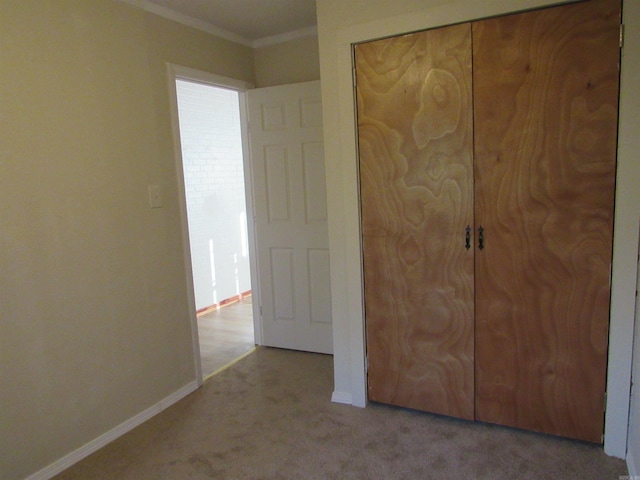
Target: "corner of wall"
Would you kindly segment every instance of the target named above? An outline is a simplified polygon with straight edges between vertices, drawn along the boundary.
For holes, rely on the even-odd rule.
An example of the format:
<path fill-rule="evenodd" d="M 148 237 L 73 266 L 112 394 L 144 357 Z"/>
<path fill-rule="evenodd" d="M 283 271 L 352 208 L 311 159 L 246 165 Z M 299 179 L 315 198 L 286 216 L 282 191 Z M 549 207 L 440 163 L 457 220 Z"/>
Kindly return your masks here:
<path fill-rule="evenodd" d="M 28 477 L 26 480 L 47 480 L 62 472 L 73 465 L 140 425 L 171 406 L 197 389 L 198 385 L 196 381 L 192 381 L 186 385 L 157 403 L 93 440 L 56 461 L 50 465 Z"/>

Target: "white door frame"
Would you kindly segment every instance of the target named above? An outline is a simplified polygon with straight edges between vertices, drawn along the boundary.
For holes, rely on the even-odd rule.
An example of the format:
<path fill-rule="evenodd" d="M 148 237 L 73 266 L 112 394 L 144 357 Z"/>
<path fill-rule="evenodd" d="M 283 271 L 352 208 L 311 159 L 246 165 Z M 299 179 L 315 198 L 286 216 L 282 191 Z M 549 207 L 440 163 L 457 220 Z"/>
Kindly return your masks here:
<path fill-rule="evenodd" d="M 203 383 L 198 330 L 192 269 L 183 164 L 178 112 L 178 102 L 176 88 L 176 80 L 183 80 L 237 91 L 239 95 L 241 132 L 243 154 L 244 176 L 247 217 L 247 232 L 248 236 L 250 272 L 253 303 L 254 340 L 257 345 L 262 344 L 262 326 L 259 312 L 260 296 L 257 273 L 257 266 L 254 221 L 254 209 L 251 166 L 250 164 L 247 122 L 246 91 L 254 88 L 253 84 L 239 80 L 169 63 L 167 63 L 168 80 L 171 105 L 171 116 L 179 197 L 183 250 L 189 308 L 189 316 L 191 325 L 195 374 L 199 387 Z"/>

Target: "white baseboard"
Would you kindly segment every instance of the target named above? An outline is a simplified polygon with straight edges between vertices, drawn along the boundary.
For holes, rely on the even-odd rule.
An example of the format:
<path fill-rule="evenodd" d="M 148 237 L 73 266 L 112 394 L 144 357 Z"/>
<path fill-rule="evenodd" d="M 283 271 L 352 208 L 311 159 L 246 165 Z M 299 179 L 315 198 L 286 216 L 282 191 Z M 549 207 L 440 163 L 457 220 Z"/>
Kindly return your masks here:
<path fill-rule="evenodd" d="M 639 478 L 640 472 L 637 465 L 633 455 L 633 450 L 629 449 L 626 460 L 628 470 L 630 479 L 631 478 Z"/>
<path fill-rule="evenodd" d="M 26 480 L 47 480 L 60 473 L 114 440 L 135 428 L 180 400 L 197 389 L 198 385 L 196 381 L 192 381 L 180 389 L 159 402 L 100 436 L 81 447 L 58 460 L 41 470 L 29 476 Z"/>
<path fill-rule="evenodd" d="M 352 405 L 353 405 L 353 398 L 350 392 L 344 392 L 334 391 L 331 398 L 332 402 L 337 403 Z"/>

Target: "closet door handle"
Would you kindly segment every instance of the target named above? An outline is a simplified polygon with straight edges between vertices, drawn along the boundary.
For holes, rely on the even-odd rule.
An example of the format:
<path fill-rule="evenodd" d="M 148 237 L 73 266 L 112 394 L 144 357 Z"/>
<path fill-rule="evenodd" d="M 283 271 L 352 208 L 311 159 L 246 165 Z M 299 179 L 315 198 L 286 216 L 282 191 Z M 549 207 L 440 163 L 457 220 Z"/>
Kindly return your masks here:
<path fill-rule="evenodd" d="M 481 251 L 484 247 L 484 230 L 482 226 L 480 226 L 478 230 L 478 247 Z"/>
<path fill-rule="evenodd" d="M 470 235 L 471 231 L 471 227 L 469 226 L 467 226 L 465 230 L 466 234 L 465 239 L 466 240 L 465 247 L 468 251 L 470 249 L 471 245 L 470 243 L 471 241 Z"/>

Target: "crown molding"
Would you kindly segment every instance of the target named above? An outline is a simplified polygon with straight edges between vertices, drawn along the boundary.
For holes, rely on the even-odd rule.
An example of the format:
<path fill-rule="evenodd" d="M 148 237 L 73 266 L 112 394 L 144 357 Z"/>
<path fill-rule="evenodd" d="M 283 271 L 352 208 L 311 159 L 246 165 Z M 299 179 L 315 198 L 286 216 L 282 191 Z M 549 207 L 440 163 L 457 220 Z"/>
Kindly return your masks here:
<path fill-rule="evenodd" d="M 301 38 L 312 36 L 317 36 L 318 31 L 317 26 L 311 26 L 313 27 L 308 27 L 298 30 L 286 33 L 260 39 L 254 41 L 250 44 L 254 48 L 259 48 L 276 44 L 296 39 Z"/>
<path fill-rule="evenodd" d="M 253 44 L 252 40 L 225 30 L 218 27 L 206 21 L 180 13 L 168 8 L 154 4 L 146 0 L 118 0 L 148 12 L 177 22 L 182 24 L 211 34 L 232 42 L 253 48 Z"/>
<path fill-rule="evenodd" d="M 144 10 L 148 12 L 177 22 L 182 24 L 211 34 L 229 41 L 253 48 L 259 48 L 285 42 L 296 39 L 317 35 L 317 26 L 313 26 L 286 33 L 255 40 L 252 40 L 220 28 L 204 20 L 180 13 L 168 8 L 153 3 L 147 0 L 118 0 L 122 2 Z"/>

